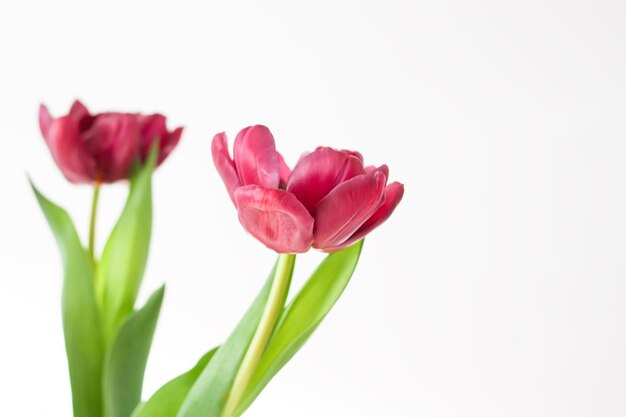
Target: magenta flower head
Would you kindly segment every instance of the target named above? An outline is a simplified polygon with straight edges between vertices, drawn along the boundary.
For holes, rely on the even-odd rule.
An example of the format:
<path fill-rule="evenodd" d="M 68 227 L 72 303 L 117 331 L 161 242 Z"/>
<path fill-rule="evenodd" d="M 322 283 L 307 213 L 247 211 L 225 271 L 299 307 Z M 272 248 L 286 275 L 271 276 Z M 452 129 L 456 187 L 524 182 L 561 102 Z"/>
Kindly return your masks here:
<path fill-rule="evenodd" d="M 50 114 L 46 106 L 42 104 L 39 111 L 39 123 L 42 134 L 56 163 L 66 178 L 73 183 L 109 183 L 128 178 L 135 163 L 144 163 L 154 141 L 158 142 L 158 163 L 163 162 L 180 140 L 182 128 L 178 128 L 171 132 L 167 130 L 165 117 L 159 114 L 145 115 L 130 113 L 103 113 L 92 115 L 82 103 L 75 101 L 67 115 L 55 119 Z"/>
<path fill-rule="evenodd" d="M 398 181 L 387 185 L 388 171 L 386 164 L 379 167 L 365 167 L 361 153 L 322 147 L 303 156 L 291 172 L 275 147 L 274 137 L 266 126 L 257 125 L 243 129 L 237 136 L 234 145 L 234 159 L 229 154 L 226 135 L 222 133 L 215 135 L 212 144 L 212 155 L 217 169 L 238 212 L 240 222 L 246 230 L 268 247 L 280 253 L 302 253 L 313 247 L 329 253 L 345 248 L 363 238 L 387 219 L 402 199 L 404 188 Z"/>

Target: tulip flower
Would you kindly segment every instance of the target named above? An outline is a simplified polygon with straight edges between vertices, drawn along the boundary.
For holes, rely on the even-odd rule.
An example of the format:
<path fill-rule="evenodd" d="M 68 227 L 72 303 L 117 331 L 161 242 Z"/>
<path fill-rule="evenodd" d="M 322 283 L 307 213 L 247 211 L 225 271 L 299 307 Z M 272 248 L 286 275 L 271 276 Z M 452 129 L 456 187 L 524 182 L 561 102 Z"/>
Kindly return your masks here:
<path fill-rule="evenodd" d="M 37 199 L 59 245 L 64 265 L 62 313 L 74 417 L 175 417 L 240 417 L 279 370 L 287 364 L 315 331 L 344 292 L 361 256 L 364 237 L 389 218 L 403 197 L 403 185 L 397 182 L 388 184 L 388 166 L 365 166 L 360 153 L 321 146 L 301 157 L 292 171 L 285 162 L 268 128 L 260 125 L 245 128 L 236 136 L 232 158 L 224 132 L 213 137 L 212 156 L 245 230 L 279 254 L 271 273 L 241 320 L 225 341 L 202 356 L 195 367 L 165 384 L 146 401 L 141 401 L 147 360 L 164 298 L 164 286 L 156 290 L 141 307 L 136 304 L 147 264 L 152 231 L 152 176 L 155 166 L 164 160 L 180 140 L 181 128 L 168 132 L 165 116 L 118 113 L 91 114 L 80 102 L 75 102 L 68 115 L 54 119 L 42 104 L 39 115 L 40 128 L 57 165 L 70 182 L 93 184 L 93 196 L 87 245 L 83 243 L 69 214 L 33 187 Z M 94 249 L 99 190 L 103 184 L 122 179 L 129 179 L 128 199 L 100 254 Z M 315 248 L 329 253 L 293 297 L 289 294 L 297 254 Z"/>
<path fill-rule="evenodd" d="M 112 183 L 122 179 L 128 179 L 135 164 L 145 162 L 153 141 L 158 141 L 158 163 L 162 162 L 179 142 L 182 132 L 180 127 L 171 132 L 167 130 L 165 117 L 159 114 L 147 115 L 128 113 L 103 113 L 92 115 L 82 103 L 75 101 L 67 115 L 55 119 L 50 114 L 46 106 L 42 104 L 39 111 L 39 121 L 40 129 L 56 163 L 66 178 L 73 183 Z"/>
<path fill-rule="evenodd" d="M 312 247 L 327 252 L 334 252 L 352 245 L 387 220 L 403 197 L 403 184 L 396 182 L 387 185 L 389 171 L 386 165 L 375 167 L 364 167 L 362 155 L 357 152 L 321 147 L 303 156 L 291 172 L 275 147 L 274 138 L 267 127 L 258 125 L 243 129 L 235 139 L 233 157 L 229 154 L 226 135 L 222 133 L 215 135 L 212 144 L 212 153 L 215 165 L 237 210 L 240 222 L 247 231 L 268 247 L 279 253 L 300 253 L 308 251 Z"/>
<path fill-rule="evenodd" d="M 50 201 L 33 186 L 34 192 L 60 246 L 65 270 L 62 304 L 65 341 L 72 394 L 74 417 L 129 417 L 140 402 L 147 357 L 164 295 L 164 286 L 155 291 L 142 308 L 136 304 L 148 258 L 152 229 L 152 176 L 155 166 L 164 161 L 180 140 L 182 128 L 168 131 L 165 117 L 159 114 L 148 115 L 113 112 L 91 114 L 83 104 L 76 100 L 67 115 L 57 118 L 52 117 L 44 104 L 39 108 L 39 125 L 46 143 L 63 175 L 71 182 L 93 185 L 93 193 L 87 245 L 83 244 L 69 215 L 60 207 Z M 96 250 L 97 209 L 101 185 L 125 179 L 129 182 L 127 201 L 100 254 Z"/>

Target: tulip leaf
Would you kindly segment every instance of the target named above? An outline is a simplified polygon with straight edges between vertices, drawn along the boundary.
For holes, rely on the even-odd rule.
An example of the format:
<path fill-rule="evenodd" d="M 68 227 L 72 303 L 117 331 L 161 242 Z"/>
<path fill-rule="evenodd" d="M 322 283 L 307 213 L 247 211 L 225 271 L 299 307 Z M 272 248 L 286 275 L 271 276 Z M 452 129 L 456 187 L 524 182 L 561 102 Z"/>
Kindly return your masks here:
<path fill-rule="evenodd" d="M 194 384 L 182 405 L 177 417 L 221 417 L 225 405 L 230 391 L 242 361 L 257 328 L 268 297 L 276 269 L 275 265 L 268 280 L 254 301 L 227 340 L 217 351 L 212 359 Z"/>
<path fill-rule="evenodd" d="M 247 409 L 273 377 L 295 354 L 319 325 L 338 300 L 349 282 L 357 264 L 362 249 L 363 239 L 361 241 L 341 251 L 328 255 L 312 275 L 299 292 L 285 309 L 272 337 L 254 374 L 244 397 L 235 413 L 238 417 Z"/>
<path fill-rule="evenodd" d="M 102 405 L 101 385 L 103 350 L 101 319 L 95 294 L 93 265 L 87 250 L 83 247 L 70 217 L 65 210 L 48 200 L 31 184 L 38 201 L 57 240 L 61 254 L 65 273 L 62 294 L 62 311 L 64 332 L 72 392 L 74 417 L 100 417 Z"/>
<path fill-rule="evenodd" d="M 98 293 L 103 310 L 105 343 L 108 347 L 112 342 L 119 326 L 128 314 L 132 312 L 144 273 L 148 256 L 151 234 L 152 210 L 151 179 L 156 157 L 156 152 L 152 152 L 144 167 L 135 173 L 131 179 L 129 194 L 123 211 L 104 248 L 101 260 L 98 265 Z"/>
<path fill-rule="evenodd" d="M 132 417 L 175 417 L 180 409 L 182 404 L 194 383 L 210 361 L 218 348 L 214 348 L 203 356 L 193 368 L 187 372 L 173 379 L 160 388 L 147 402 L 138 407 L 136 411 L 132 414 Z"/>
<path fill-rule="evenodd" d="M 149 298 L 144 307 L 128 316 L 122 324 L 108 353 L 105 361 L 103 385 L 105 417 L 129 417 L 141 400 L 141 396 L 145 369 L 165 290 L 164 285 Z"/>

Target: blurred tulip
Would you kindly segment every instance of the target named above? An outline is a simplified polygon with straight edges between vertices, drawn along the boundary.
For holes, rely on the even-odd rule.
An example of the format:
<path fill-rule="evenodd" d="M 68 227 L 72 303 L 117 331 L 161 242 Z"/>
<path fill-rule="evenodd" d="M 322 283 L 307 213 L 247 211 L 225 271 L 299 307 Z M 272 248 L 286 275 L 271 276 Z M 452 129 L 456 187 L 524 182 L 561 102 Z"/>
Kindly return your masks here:
<path fill-rule="evenodd" d="M 153 142 L 157 140 L 159 153 L 158 163 L 162 162 L 179 142 L 182 132 L 180 127 L 171 132 L 167 130 L 165 117 L 159 114 L 145 115 L 126 113 L 103 113 L 92 115 L 82 103 L 75 101 L 67 115 L 54 119 L 45 105 L 40 105 L 39 116 L 40 129 L 56 163 L 66 178 L 73 183 L 110 183 L 129 177 L 134 164 L 138 162 L 144 163 Z"/>
<path fill-rule="evenodd" d="M 402 183 L 395 182 L 387 185 L 388 169 L 386 165 L 377 168 L 364 166 L 361 153 L 322 147 L 303 156 L 291 172 L 280 154 L 276 150 L 273 136 L 267 127 L 259 125 L 243 129 L 235 139 L 233 158 L 229 154 L 226 135 L 222 132 L 214 137 L 212 145 L 213 160 L 230 196 L 238 211 L 239 219 L 245 229 L 268 247 L 280 253 L 303 253 L 312 247 L 328 252 L 340 250 L 358 241 L 385 221 L 392 213 L 402 198 L 404 190 Z"/>

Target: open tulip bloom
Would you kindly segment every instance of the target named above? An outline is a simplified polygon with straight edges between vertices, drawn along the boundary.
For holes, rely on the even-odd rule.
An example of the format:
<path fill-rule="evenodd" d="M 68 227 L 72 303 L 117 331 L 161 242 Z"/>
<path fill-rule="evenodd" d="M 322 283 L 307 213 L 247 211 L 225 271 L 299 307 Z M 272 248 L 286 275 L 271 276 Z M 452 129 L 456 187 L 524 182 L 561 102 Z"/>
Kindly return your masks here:
<path fill-rule="evenodd" d="M 267 247 L 278 253 L 278 259 L 256 298 L 224 343 L 209 350 L 192 369 L 166 383 L 145 402 L 141 402 L 143 377 L 164 294 L 164 286 L 157 290 L 141 308 L 135 306 L 147 260 L 151 231 L 151 179 L 154 169 L 165 159 L 180 140 L 182 129 L 168 130 L 164 116 L 121 113 L 91 114 L 77 101 L 67 115 L 54 119 L 43 105 L 39 117 L 41 131 L 57 165 L 70 182 L 94 185 L 94 196 L 88 245 L 83 245 L 68 214 L 32 187 L 60 247 L 65 271 L 62 300 L 63 322 L 75 417 L 230 417 L 242 415 L 273 377 L 295 354 L 320 324 L 346 288 L 359 259 L 364 237 L 388 219 L 403 197 L 403 184 L 388 181 L 388 166 L 364 166 L 361 153 L 322 147 L 303 155 L 291 171 L 276 149 L 274 139 L 268 128 L 258 125 L 243 129 L 236 137 L 231 158 L 224 132 L 215 136 L 212 143 L 213 160 L 244 229 Z M 99 257 L 94 249 L 94 233 L 100 185 L 126 179 L 131 182 L 127 202 Z M 290 298 L 289 291 L 297 254 L 314 248 L 329 253 L 299 291 Z"/>

